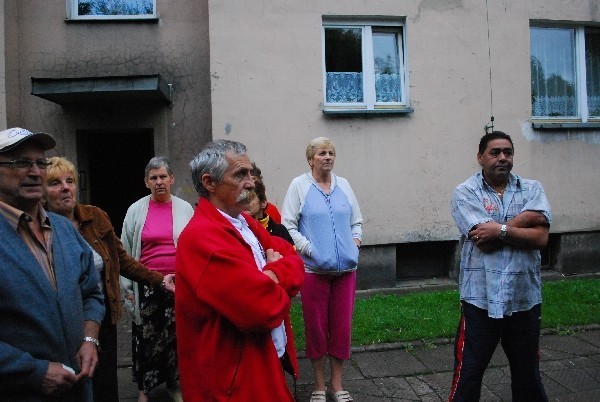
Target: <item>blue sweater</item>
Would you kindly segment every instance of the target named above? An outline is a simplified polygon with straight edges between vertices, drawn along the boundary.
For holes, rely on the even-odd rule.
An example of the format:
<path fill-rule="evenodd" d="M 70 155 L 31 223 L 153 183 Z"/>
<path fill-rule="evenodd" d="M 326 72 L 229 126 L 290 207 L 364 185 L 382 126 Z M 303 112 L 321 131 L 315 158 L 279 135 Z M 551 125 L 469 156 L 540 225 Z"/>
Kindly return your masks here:
<path fill-rule="evenodd" d="M 42 395 L 39 389 L 50 362 L 60 362 L 79 371 L 76 355 L 83 341 L 83 320 L 101 322 L 105 312 L 102 293 L 98 287 L 99 275 L 94 267 L 91 249 L 67 219 L 56 214 L 48 213 L 53 233 L 53 262 L 58 290 L 54 289 L 33 255 L 17 233 L 4 217 L 0 217 L 0 399 L 15 401 L 42 401 L 55 400 Z M 57 399 L 63 401 L 87 401 L 92 399 L 90 380 L 75 386 L 71 391 Z"/>
<path fill-rule="evenodd" d="M 359 253 L 353 238 L 362 239 L 362 216 L 355 196 L 347 180 L 332 174 L 330 195 L 325 194 L 316 183 L 309 172 L 295 178 L 290 185 L 283 204 L 282 222 L 291 235 L 308 271 L 321 273 L 338 274 L 355 270 L 357 266 Z"/>

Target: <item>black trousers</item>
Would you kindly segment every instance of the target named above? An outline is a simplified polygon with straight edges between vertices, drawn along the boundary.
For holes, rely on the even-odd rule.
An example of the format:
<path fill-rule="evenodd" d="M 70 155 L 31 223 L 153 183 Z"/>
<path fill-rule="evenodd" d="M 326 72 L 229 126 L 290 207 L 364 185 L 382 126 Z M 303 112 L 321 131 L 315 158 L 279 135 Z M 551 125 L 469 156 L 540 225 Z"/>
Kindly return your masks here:
<path fill-rule="evenodd" d="M 454 353 L 455 357 L 453 382 L 449 401 L 479 401 L 483 376 L 497 345 L 501 344 L 509 362 L 511 374 L 512 402 L 532 402 L 548 400 L 542 383 L 539 368 L 539 343 L 541 312 L 541 305 L 537 305 L 528 311 L 518 312 L 500 319 L 488 318 L 487 311 L 476 307 L 468 303 L 462 302 L 461 317 L 456 336 Z"/>
<path fill-rule="evenodd" d="M 119 402 L 118 391 L 117 360 L 117 327 L 112 322 L 110 311 L 107 303 L 106 313 L 100 327 L 99 338 L 101 348 L 99 352 L 99 363 L 92 378 L 94 402 Z"/>

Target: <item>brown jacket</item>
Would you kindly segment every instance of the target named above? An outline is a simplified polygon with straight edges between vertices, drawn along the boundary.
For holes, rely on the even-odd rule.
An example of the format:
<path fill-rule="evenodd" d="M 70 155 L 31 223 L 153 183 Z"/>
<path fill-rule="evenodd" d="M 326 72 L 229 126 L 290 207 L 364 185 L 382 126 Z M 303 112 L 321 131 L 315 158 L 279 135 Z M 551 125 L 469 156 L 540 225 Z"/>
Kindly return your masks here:
<path fill-rule="evenodd" d="M 164 276 L 159 272 L 148 269 L 128 254 L 117 236 L 106 212 L 97 207 L 90 205 L 77 204 L 74 211 L 75 217 L 80 223 L 80 233 L 90 245 L 102 258 L 104 262 L 104 271 L 102 277 L 105 287 L 107 304 L 106 308 L 111 310 L 112 324 L 116 324 L 123 314 L 119 277 L 121 275 L 135 281 L 154 286 L 160 286 Z"/>

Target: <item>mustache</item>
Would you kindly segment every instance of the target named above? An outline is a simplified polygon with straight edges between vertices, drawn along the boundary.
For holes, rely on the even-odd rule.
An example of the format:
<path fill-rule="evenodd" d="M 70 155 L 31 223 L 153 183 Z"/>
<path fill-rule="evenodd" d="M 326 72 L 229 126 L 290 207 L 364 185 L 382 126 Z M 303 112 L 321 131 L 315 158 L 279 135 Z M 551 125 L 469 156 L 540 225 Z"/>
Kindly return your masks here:
<path fill-rule="evenodd" d="M 250 190 L 246 189 L 242 191 L 236 199 L 237 204 L 238 203 L 242 203 L 249 202 L 251 193 Z"/>

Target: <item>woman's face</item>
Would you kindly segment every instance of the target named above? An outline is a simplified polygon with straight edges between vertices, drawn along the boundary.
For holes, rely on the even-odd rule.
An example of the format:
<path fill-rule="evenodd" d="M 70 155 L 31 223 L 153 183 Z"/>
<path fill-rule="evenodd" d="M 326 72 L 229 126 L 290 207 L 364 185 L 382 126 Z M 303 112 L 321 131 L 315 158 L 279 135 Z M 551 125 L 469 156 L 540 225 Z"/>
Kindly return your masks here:
<path fill-rule="evenodd" d="M 264 207 L 262 202 L 259 200 L 258 196 L 254 196 L 250 202 L 249 201 L 248 206 L 246 212 L 253 217 L 258 220 L 259 219 L 264 219 L 263 210 L 265 206 L 266 208 L 266 201 Z"/>
<path fill-rule="evenodd" d="M 74 175 L 70 173 L 63 173 L 53 178 L 48 177 L 46 181 L 45 190 L 48 210 L 63 215 L 70 215 L 75 208 L 77 187 L 75 183 Z"/>
<path fill-rule="evenodd" d="M 153 169 L 149 170 L 148 175 L 144 180 L 147 188 L 150 189 L 152 199 L 156 201 L 166 201 L 170 200 L 171 192 L 171 187 L 174 182 L 174 176 L 168 174 L 166 167 L 162 166 L 158 169 Z"/>
<path fill-rule="evenodd" d="M 334 166 L 335 156 L 335 152 L 331 146 L 322 146 L 317 148 L 315 154 L 311 160 L 309 160 L 309 164 L 313 172 L 322 173 L 331 172 Z"/>

